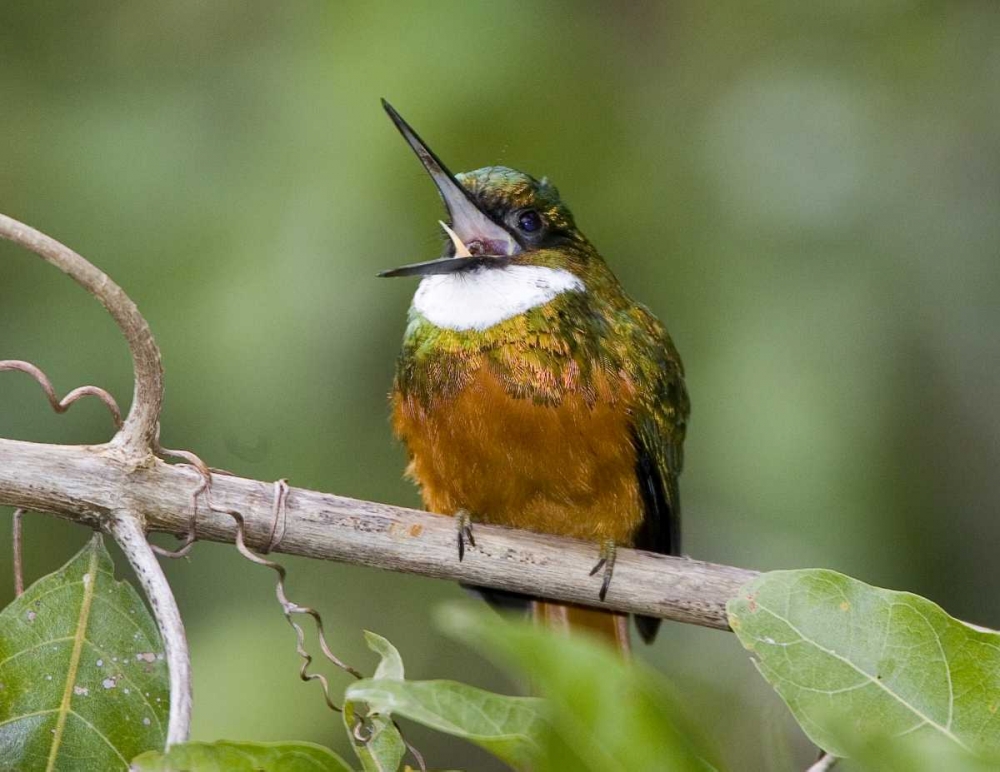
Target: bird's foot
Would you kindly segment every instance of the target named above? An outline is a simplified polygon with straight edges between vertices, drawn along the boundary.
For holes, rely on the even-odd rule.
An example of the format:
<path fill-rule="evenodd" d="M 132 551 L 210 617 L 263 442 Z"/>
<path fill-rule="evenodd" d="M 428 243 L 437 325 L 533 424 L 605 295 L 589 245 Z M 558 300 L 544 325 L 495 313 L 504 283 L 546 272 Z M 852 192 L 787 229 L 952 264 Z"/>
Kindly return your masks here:
<path fill-rule="evenodd" d="M 590 576 L 595 576 L 603 567 L 603 579 L 599 595 L 600 600 L 604 601 L 612 579 L 616 557 L 616 546 L 614 540 L 608 539 L 601 543 L 598 561 L 590 572 Z"/>
<path fill-rule="evenodd" d="M 473 549 L 476 545 L 472 529 L 472 521 L 471 516 L 468 511 L 463 509 L 456 512 L 455 519 L 457 534 L 458 555 L 460 563 L 463 560 L 465 552 L 465 544 L 466 540 Z"/>

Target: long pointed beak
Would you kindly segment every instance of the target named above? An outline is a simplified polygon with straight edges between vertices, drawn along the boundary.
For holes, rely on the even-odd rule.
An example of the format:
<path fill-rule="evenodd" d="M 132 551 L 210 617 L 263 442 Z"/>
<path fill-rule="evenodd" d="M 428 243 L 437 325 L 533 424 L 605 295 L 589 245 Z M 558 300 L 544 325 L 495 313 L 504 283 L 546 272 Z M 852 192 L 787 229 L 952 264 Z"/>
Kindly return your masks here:
<path fill-rule="evenodd" d="M 506 264 L 508 258 L 493 256 L 473 256 L 464 258 L 458 257 L 445 257 L 419 263 L 412 264 L 379 272 L 376 276 L 385 278 L 398 277 L 437 275 L 456 273 L 489 266 L 496 266 L 498 261 L 502 261 Z"/>
<path fill-rule="evenodd" d="M 481 210 L 468 191 L 458 183 L 453 174 L 389 103 L 383 98 L 383 107 L 397 128 L 420 160 L 437 187 L 448 211 L 451 227 L 458 242 L 467 245 L 473 254 L 463 258 L 460 251 L 456 251 L 457 258 L 443 258 L 458 261 L 484 255 L 507 256 L 520 251 L 520 245 L 514 234 Z M 429 269 L 441 261 L 428 261 L 414 265 L 380 273 L 380 276 L 418 275 L 417 266 Z M 444 273 L 463 269 L 457 265 L 446 270 L 430 269 L 424 273 Z"/>
<path fill-rule="evenodd" d="M 496 266 L 498 261 L 508 264 L 506 256 L 484 255 L 474 256 L 452 228 L 442 221 L 438 222 L 454 244 L 455 255 L 424 262 L 406 265 L 399 268 L 378 272 L 377 277 L 421 276 L 453 273 L 468 270 L 472 270 L 492 264 Z"/>

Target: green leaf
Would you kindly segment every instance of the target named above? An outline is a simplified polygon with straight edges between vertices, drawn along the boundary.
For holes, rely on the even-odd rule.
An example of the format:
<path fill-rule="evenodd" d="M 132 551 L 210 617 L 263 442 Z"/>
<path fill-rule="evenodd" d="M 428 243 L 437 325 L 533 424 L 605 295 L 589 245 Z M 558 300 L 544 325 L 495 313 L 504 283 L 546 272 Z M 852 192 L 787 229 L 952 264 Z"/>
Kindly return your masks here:
<path fill-rule="evenodd" d="M 627 662 L 612 648 L 585 636 L 568 636 L 527 623 L 512 623 L 487 610 L 462 606 L 445 608 L 441 621 L 445 629 L 472 647 L 493 655 L 529 678 L 546 698 L 545 723 L 537 722 L 535 734 L 540 737 L 541 754 L 532 769 L 541 770 L 590 770 L 631 772 L 643 770 L 712 770 L 692 728 L 680 718 L 681 712 L 664 679 L 655 671 L 636 662 Z"/>
<path fill-rule="evenodd" d="M 376 711 L 364 703 L 348 701 L 345 697 L 343 720 L 354 751 L 366 772 L 396 772 L 406 752 L 405 744 L 389 713 Z M 375 678 L 401 681 L 404 676 L 404 667 L 398 651 L 386 638 L 366 630 L 364 634 L 368 648 L 380 655 L 380 662 L 375 671 Z"/>
<path fill-rule="evenodd" d="M 140 752 L 164 746 L 168 714 L 168 676 L 159 635 L 148 611 L 131 585 L 114 580 L 114 567 L 98 533 L 89 544 L 61 569 L 41 579 L 0 613 L 0 762 L 4 769 L 80 769 L 83 762 L 88 769 L 117 770 L 128 769 L 128 761 Z"/>
<path fill-rule="evenodd" d="M 385 638 L 369 631 L 364 631 L 365 640 L 369 648 L 380 656 L 381 660 L 374 674 L 373 679 L 385 679 L 404 680 L 404 666 L 398 650 Z"/>
<path fill-rule="evenodd" d="M 997 759 L 985 759 L 963 750 L 952 742 L 934 736 L 873 739 L 869 738 L 862 742 L 852 736 L 848 728 L 843 735 L 850 745 L 850 770 L 862 770 L 872 772 L 996 772 L 998 765 Z"/>
<path fill-rule="evenodd" d="M 745 586 L 728 604 L 729 622 L 745 647 L 754 653 L 757 668 L 785 701 L 808 736 L 819 746 L 839 756 L 847 756 L 866 738 L 906 737 L 916 740 L 933 738 L 958 750 L 992 756 L 1000 753 L 1000 634 L 977 630 L 950 617 L 934 603 L 913 594 L 879 589 L 830 570 L 803 570 L 767 572 Z"/>
<path fill-rule="evenodd" d="M 265 743 L 236 742 L 219 741 L 214 743 L 193 742 L 172 746 L 168 753 L 154 752 L 145 753 L 133 760 L 132 769 L 136 772 L 351 772 L 351 768 L 333 751 L 315 744 L 303 742 Z"/>
<path fill-rule="evenodd" d="M 540 729 L 539 700 L 532 698 L 502 696 L 453 681 L 398 681 L 386 679 L 366 679 L 351 684 L 346 691 L 346 700 L 366 702 L 375 712 L 403 716 L 436 730 L 474 742 L 512 765 L 522 766 L 533 758 L 538 749 L 536 739 Z"/>
<path fill-rule="evenodd" d="M 365 716 L 366 706 L 362 703 L 345 700 L 343 710 L 343 721 L 353 748 L 365 772 L 396 772 L 399 767 L 406 752 L 406 747 L 398 730 L 388 714 L 369 713 Z"/>

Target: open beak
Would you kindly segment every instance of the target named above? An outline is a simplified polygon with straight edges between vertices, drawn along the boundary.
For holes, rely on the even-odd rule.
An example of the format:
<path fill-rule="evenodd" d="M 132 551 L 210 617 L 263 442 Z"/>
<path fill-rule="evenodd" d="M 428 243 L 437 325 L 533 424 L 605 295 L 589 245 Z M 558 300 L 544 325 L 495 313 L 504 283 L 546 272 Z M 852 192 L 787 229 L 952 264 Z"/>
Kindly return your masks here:
<path fill-rule="evenodd" d="M 383 99 L 382 105 L 393 122 L 420 160 L 436 185 L 448 211 L 451 226 L 442 224 L 455 246 L 455 256 L 408 265 L 379 273 L 383 277 L 425 275 L 451 273 L 489 265 L 491 260 L 503 259 L 522 250 L 514 234 L 481 210 L 467 190 L 458 183 L 454 176 L 387 101 Z"/>

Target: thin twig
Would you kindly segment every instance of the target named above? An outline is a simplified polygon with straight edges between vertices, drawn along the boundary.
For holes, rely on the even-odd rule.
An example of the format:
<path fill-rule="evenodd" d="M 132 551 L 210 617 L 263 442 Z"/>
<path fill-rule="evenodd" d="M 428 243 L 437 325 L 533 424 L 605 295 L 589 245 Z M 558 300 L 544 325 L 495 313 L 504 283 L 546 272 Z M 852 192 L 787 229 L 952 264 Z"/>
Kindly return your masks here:
<path fill-rule="evenodd" d="M 184 534 L 180 545 L 172 550 L 155 545 L 151 545 L 155 553 L 160 556 L 175 559 L 184 557 L 192 550 L 197 538 L 196 531 L 198 515 L 198 506 L 199 498 L 208 491 L 211 481 L 211 472 L 207 466 L 197 455 L 189 451 L 161 448 L 158 437 L 154 449 L 157 456 L 161 458 L 178 458 L 190 465 L 198 472 L 201 478 L 199 484 L 192 488 L 190 497 L 191 515 L 186 533 Z"/>
<path fill-rule="evenodd" d="M 331 709 L 340 712 L 341 708 L 332 701 L 327 680 L 322 674 L 308 672 L 313 657 L 305 648 L 305 633 L 301 626 L 294 621 L 293 614 L 307 614 L 312 618 L 316 626 L 321 648 L 325 657 L 339 668 L 359 679 L 363 677 L 360 672 L 343 662 L 333 654 L 326 641 L 321 617 L 315 609 L 297 604 L 289 600 L 285 591 L 284 584 L 287 575 L 285 569 L 282 565 L 256 554 L 245 545 L 245 522 L 241 514 L 234 510 L 226 510 L 226 514 L 233 518 L 237 525 L 235 544 L 238 550 L 246 559 L 275 571 L 278 575 L 279 579 L 276 585 L 276 595 L 285 617 L 296 633 L 297 640 L 296 651 L 303 660 L 299 674 L 303 681 L 317 680 L 321 683 L 326 703 Z M 218 508 L 213 508 L 213 512 L 220 512 Z"/>
<path fill-rule="evenodd" d="M 393 724 L 403 740 L 404 745 L 417 763 L 421 772 L 427 772 L 426 762 L 421 752 L 406 739 L 403 735 L 402 730 L 397 722 L 394 719 Z"/>
<path fill-rule="evenodd" d="M 13 565 L 15 597 L 22 595 L 24 591 L 24 586 L 22 556 L 22 517 L 24 513 L 24 509 L 18 508 L 13 512 L 12 535 Z"/>
<path fill-rule="evenodd" d="M 291 601 L 287 595 L 285 587 L 287 572 L 284 566 L 252 551 L 246 544 L 246 534 L 245 519 L 239 511 L 213 505 L 211 498 L 211 474 L 207 472 L 204 463 L 193 454 L 186 454 L 197 460 L 196 468 L 203 474 L 207 475 L 205 484 L 199 487 L 208 500 L 209 511 L 230 516 L 237 526 L 235 545 L 242 556 L 253 563 L 269 568 L 277 573 L 276 595 L 284 616 L 297 635 L 296 651 L 303 660 L 299 673 L 301 679 L 306 682 L 316 680 L 320 681 L 327 706 L 338 712 L 342 710 L 330 697 L 328 681 L 323 675 L 309 672 L 312 656 L 305 647 L 305 632 L 295 621 L 292 614 L 305 614 L 313 619 L 321 649 L 326 659 L 340 669 L 359 679 L 363 677 L 361 672 L 345 663 L 333 653 L 326 638 L 322 617 L 313 607 L 303 606 Z M 284 531 L 285 512 L 289 487 L 284 479 L 274 484 L 273 520 L 269 532 L 268 540 L 263 549 L 265 553 L 280 545 L 280 538 Z M 274 538 L 280 521 L 282 523 L 278 538 Z"/>
<path fill-rule="evenodd" d="M 192 705 L 190 659 L 182 620 L 170 586 L 146 538 L 138 517 L 133 512 L 118 512 L 105 520 L 108 529 L 128 559 L 149 601 L 163 640 L 165 658 L 168 664 L 170 680 L 170 710 L 166 744 L 168 748 L 174 744 L 185 742 L 189 734 Z"/>
<path fill-rule="evenodd" d="M 163 396 L 163 374 L 160 355 L 147 322 L 124 291 L 103 272 L 80 255 L 54 239 L 8 216 L 0 214 L 0 238 L 17 243 L 63 271 L 102 303 L 111 315 L 125 338 L 132 358 L 135 382 L 133 401 L 128 415 L 115 440 L 117 444 L 136 454 L 149 454 L 156 435 Z"/>
<path fill-rule="evenodd" d="M 121 429 L 122 425 L 121 413 L 117 403 L 110 393 L 103 389 L 95 386 L 84 386 L 74 389 L 60 400 L 57 395 L 49 379 L 43 371 L 35 365 L 29 362 L 18 360 L 0 360 L 0 372 L 7 371 L 19 371 L 27 373 L 35 379 L 42 388 L 51 406 L 56 413 L 62 414 L 75 402 L 85 396 L 93 396 L 99 399 L 108 409 L 112 416 L 116 429 Z"/>
<path fill-rule="evenodd" d="M 806 772 L 827 772 L 835 766 L 839 760 L 839 758 L 825 752 L 823 752 L 815 763 L 810 766 Z"/>

